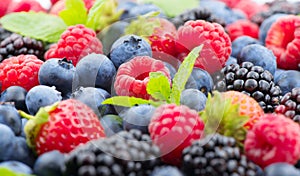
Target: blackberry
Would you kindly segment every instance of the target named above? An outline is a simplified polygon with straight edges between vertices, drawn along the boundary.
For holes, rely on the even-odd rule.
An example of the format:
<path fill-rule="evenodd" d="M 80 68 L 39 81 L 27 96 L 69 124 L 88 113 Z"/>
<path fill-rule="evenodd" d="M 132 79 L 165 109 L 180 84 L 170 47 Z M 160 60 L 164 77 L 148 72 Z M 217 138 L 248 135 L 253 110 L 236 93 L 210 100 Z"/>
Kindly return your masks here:
<path fill-rule="evenodd" d="M 200 140 L 195 141 L 192 145 L 184 149 L 182 157 L 183 159 L 182 169 L 185 174 L 189 176 L 251 176 L 255 176 L 257 168 L 255 164 L 248 160 L 244 154 L 242 154 L 234 138 L 230 137 L 223 136 L 219 134 L 211 134 Z"/>
<path fill-rule="evenodd" d="M 266 112 L 274 112 L 275 108 L 279 105 L 281 97 L 282 92 L 279 86 L 274 83 L 274 79 L 272 74 L 268 71 L 259 66 L 255 66 L 252 62 L 244 62 L 240 64 L 242 65 L 237 64 L 233 64 L 226 66 L 219 72 L 215 73 L 213 77 L 214 81 L 214 89 L 215 89 L 221 92 L 232 90 L 238 91 L 248 95 L 255 99 L 263 109 Z"/>
<path fill-rule="evenodd" d="M 188 10 L 178 15 L 172 19 L 171 20 L 172 22 L 177 28 L 183 25 L 184 25 L 184 23 L 190 20 L 204 20 L 206 21 L 218 23 L 224 27 L 225 27 L 225 22 L 222 20 L 214 16 L 209 10 L 205 8 L 198 7 L 190 10 Z"/>
<path fill-rule="evenodd" d="M 122 134 L 118 133 L 113 136 L 108 138 L 104 138 L 92 141 L 80 146 L 68 154 L 66 158 L 66 175 L 79 176 L 87 175 L 92 176 L 146 176 L 150 175 L 155 167 L 161 164 L 160 157 L 160 151 L 158 147 L 154 145 L 149 141 L 142 141 L 142 136 L 144 135 L 136 136 L 136 132 L 122 132 Z M 132 137 L 141 139 L 140 141 L 132 138 Z"/>
<path fill-rule="evenodd" d="M 280 113 L 300 124 L 300 88 L 298 87 L 294 88 L 293 88 L 291 92 L 286 93 L 282 98 L 280 102 L 280 104 L 275 110 L 276 113 Z"/>
<path fill-rule="evenodd" d="M 45 51 L 44 46 L 42 42 L 28 37 L 25 37 L 15 33 L 12 33 L 12 34 L 3 40 L 0 44 L 0 62 L 1 62 L 5 59 L 13 56 L 17 56 L 21 54 L 31 54 L 37 56 L 39 59 L 44 60 L 43 57 Z"/>
<path fill-rule="evenodd" d="M 2 41 L 11 35 L 11 32 L 4 29 L 5 28 L 0 27 L 0 43 Z"/>

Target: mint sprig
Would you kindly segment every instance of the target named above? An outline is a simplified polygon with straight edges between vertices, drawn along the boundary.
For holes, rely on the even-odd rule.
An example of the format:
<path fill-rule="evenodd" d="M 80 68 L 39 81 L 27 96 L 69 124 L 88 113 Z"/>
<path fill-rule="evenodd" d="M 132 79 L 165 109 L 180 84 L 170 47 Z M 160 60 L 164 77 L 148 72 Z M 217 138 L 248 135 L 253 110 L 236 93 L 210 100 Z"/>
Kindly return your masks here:
<path fill-rule="evenodd" d="M 150 100 L 147 100 L 140 98 L 125 96 L 115 96 L 111 98 L 109 98 L 107 99 L 102 102 L 102 104 L 109 104 L 119 106 L 128 107 L 132 107 L 138 105 L 144 104 L 148 104 L 152 105 L 156 107 L 160 105 L 160 104 L 161 103 Z"/>
<path fill-rule="evenodd" d="M 13 172 L 13 171 L 3 167 L 0 167 L 0 175 L 3 176 L 34 176 L 32 175 L 25 174 L 19 173 Z"/>
<path fill-rule="evenodd" d="M 81 0 L 66 0 L 65 4 L 66 8 L 59 13 L 59 15 L 64 21 L 68 26 L 79 24 L 85 24 L 87 19 L 87 10 L 83 1 Z"/>
<path fill-rule="evenodd" d="M 151 72 L 149 75 L 149 81 L 147 85 L 147 93 L 151 95 L 151 97 L 157 100 L 163 101 L 167 101 L 169 104 L 169 97 L 171 93 L 170 84 L 168 79 L 163 73 L 157 72 Z"/>

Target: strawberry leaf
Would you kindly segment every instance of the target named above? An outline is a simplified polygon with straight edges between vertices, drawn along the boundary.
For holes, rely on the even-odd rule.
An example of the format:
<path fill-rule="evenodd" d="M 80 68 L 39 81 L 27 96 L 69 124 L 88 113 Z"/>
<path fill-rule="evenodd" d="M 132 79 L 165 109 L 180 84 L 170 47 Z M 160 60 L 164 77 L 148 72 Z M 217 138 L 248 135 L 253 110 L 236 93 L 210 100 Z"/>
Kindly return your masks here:
<path fill-rule="evenodd" d="M 60 38 L 61 34 L 66 30 L 67 26 L 62 19 L 56 16 L 47 14 L 46 13 L 26 12 L 21 12 L 17 13 L 13 13 L 3 16 L 0 20 L 2 27 L 10 31 L 26 36 L 47 42 L 57 42 Z"/>
<path fill-rule="evenodd" d="M 199 55 L 203 47 L 203 45 L 201 45 L 199 46 L 194 48 L 183 61 L 174 77 L 172 83 L 172 88 L 170 98 L 170 102 L 174 103 L 178 105 L 180 104 L 180 100 L 181 92 L 184 90 L 185 86 L 186 83 L 192 72 L 195 62 Z"/>
<path fill-rule="evenodd" d="M 17 173 L 16 173 L 8 169 L 9 168 L 0 167 L 0 175 L 3 176 L 32 176 L 32 175 Z"/>
<path fill-rule="evenodd" d="M 131 107 L 138 105 L 144 104 L 148 104 L 152 105 L 156 107 L 160 105 L 162 103 L 151 101 L 153 100 L 147 100 L 140 98 L 124 96 L 114 96 L 116 97 L 109 98 L 103 101 L 102 104 L 109 104 L 118 106 Z"/>
<path fill-rule="evenodd" d="M 151 95 L 151 97 L 157 100 L 164 101 L 168 101 L 170 94 L 170 84 L 168 78 L 163 74 L 159 72 L 151 72 L 149 75 L 150 78 L 148 83 L 147 84 L 147 93 Z"/>
<path fill-rule="evenodd" d="M 84 0 L 66 0 L 65 4 L 66 8 L 59 13 L 59 15 L 64 21 L 68 26 L 79 24 L 85 24 L 87 19 L 87 10 L 83 1 Z"/>

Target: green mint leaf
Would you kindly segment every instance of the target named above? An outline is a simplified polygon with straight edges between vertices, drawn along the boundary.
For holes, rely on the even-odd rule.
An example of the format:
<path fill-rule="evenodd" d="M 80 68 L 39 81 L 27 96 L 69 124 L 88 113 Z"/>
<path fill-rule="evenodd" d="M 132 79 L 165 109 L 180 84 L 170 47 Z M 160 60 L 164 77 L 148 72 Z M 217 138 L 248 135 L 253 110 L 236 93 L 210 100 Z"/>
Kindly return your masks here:
<path fill-rule="evenodd" d="M 65 9 L 60 12 L 59 15 L 64 21 L 68 26 L 79 24 L 85 24 L 87 19 L 87 10 L 85 6 L 85 4 L 83 0 L 66 0 L 65 3 Z"/>
<path fill-rule="evenodd" d="M 200 6 L 199 5 L 199 0 L 139 0 L 145 3 L 150 3 L 154 4 L 162 9 L 165 14 L 169 17 L 175 17 L 175 16 L 180 14 L 186 10 Z"/>
<path fill-rule="evenodd" d="M 178 105 L 180 104 L 180 100 L 181 92 L 184 90 L 185 86 L 186 83 L 192 72 L 195 62 L 199 55 L 203 47 L 203 44 L 199 46 L 194 48 L 183 61 L 174 77 L 172 83 L 172 88 L 170 98 L 170 102 L 174 103 Z"/>
<path fill-rule="evenodd" d="M 0 167 L 0 175 L 3 176 L 34 176 L 32 175 L 18 173 L 16 173 L 12 171 L 7 168 L 3 167 Z"/>
<path fill-rule="evenodd" d="M 56 16 L 47 14 L 46 13 L 26 12 L 21 12 L 17 13 L 13 13 L 3 16 L 0 20 L 1 25 L 2 23 L 2 27 L 10 31 L 26 36 L 47 42 L 57 42 L 60 38 L 61 34 L 66 30 L 67 26 L 62 19 Z"/>
<path fill-rule="evenodd" d="M 103 101 L 102 104 L 109 104 L 118 106 L 131 107 L 138 105 L 144 104 L 148 104 L 152 105 L 156 107 L 160 105 L 162 103 L 151 101 L 153 100 L 147 100 L 140 98 L 124 96 L 114 96 L 116 97 L 109 98 Z"/>
<path fill-rule="evenodd" d="M 154 99 L 164 101 L 168 101 L 170 94 L 171 89 L 170 88 L 170 84 L 168 79 L 163 73 L 157 72 L 152 72 L 148 75 L 150 76 L 149 82 L 147 84 L 147 93 L 151 95 Z"/>

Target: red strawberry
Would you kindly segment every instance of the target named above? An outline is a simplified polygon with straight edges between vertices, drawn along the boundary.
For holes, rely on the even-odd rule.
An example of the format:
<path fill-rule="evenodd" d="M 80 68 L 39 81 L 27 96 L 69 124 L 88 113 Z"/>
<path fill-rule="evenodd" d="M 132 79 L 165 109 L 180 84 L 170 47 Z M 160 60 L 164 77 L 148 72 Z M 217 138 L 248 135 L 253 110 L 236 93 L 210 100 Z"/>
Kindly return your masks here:
<path fill-rule="evenodd" d="M 172 104 L 164 104 L 157 108 L 151 119 L 149 126 L 149 130 L 151 138 L 153 141 L 153 143 L 160 147 L 161 152 L 163 161 L 169 164 L 180 165 L 181 161 L 181 157 L 183 149 L 191 145 L 193 141 L 197 140 L 201 138 L 203 133 L 204 125 L 197 112 L 188 108 L 188 107 L 183 105 L 179 106 Z"/>
<path fill-rule="evenodd" d="M 258 38 L 259 31 L 259 27 L 257 24 L 250 22 L 252 21 L 246 20 L 238 20 L 226 26 L 226 29 L 231 39 L 231 41 L 233 41 L 237 38 L 244 35 L 249 36 L 253 38 L 259 39 Z"/>
<path fill-rule="evenodd" d="M 69 99 L 56 103 L 53 105 L 41 108 L 37 113 L 35 117 L 31 117 L 25 113 L 21 112 L 22 116 L 30 119 L 27 123 L 25 127 L 25 131 L 27 142 L 30 147 L 34 148 L 38 155 L 40 155 L 46 152 L 54 150 L 58 150 L 63 153 L 67 153 L 74 149 L 78 145 L 85 143 L 91 140 L 106 136 L 105 135 L 103 128 L 96 114 L 89 107 L 77 100 L 73 99 Z"/>

